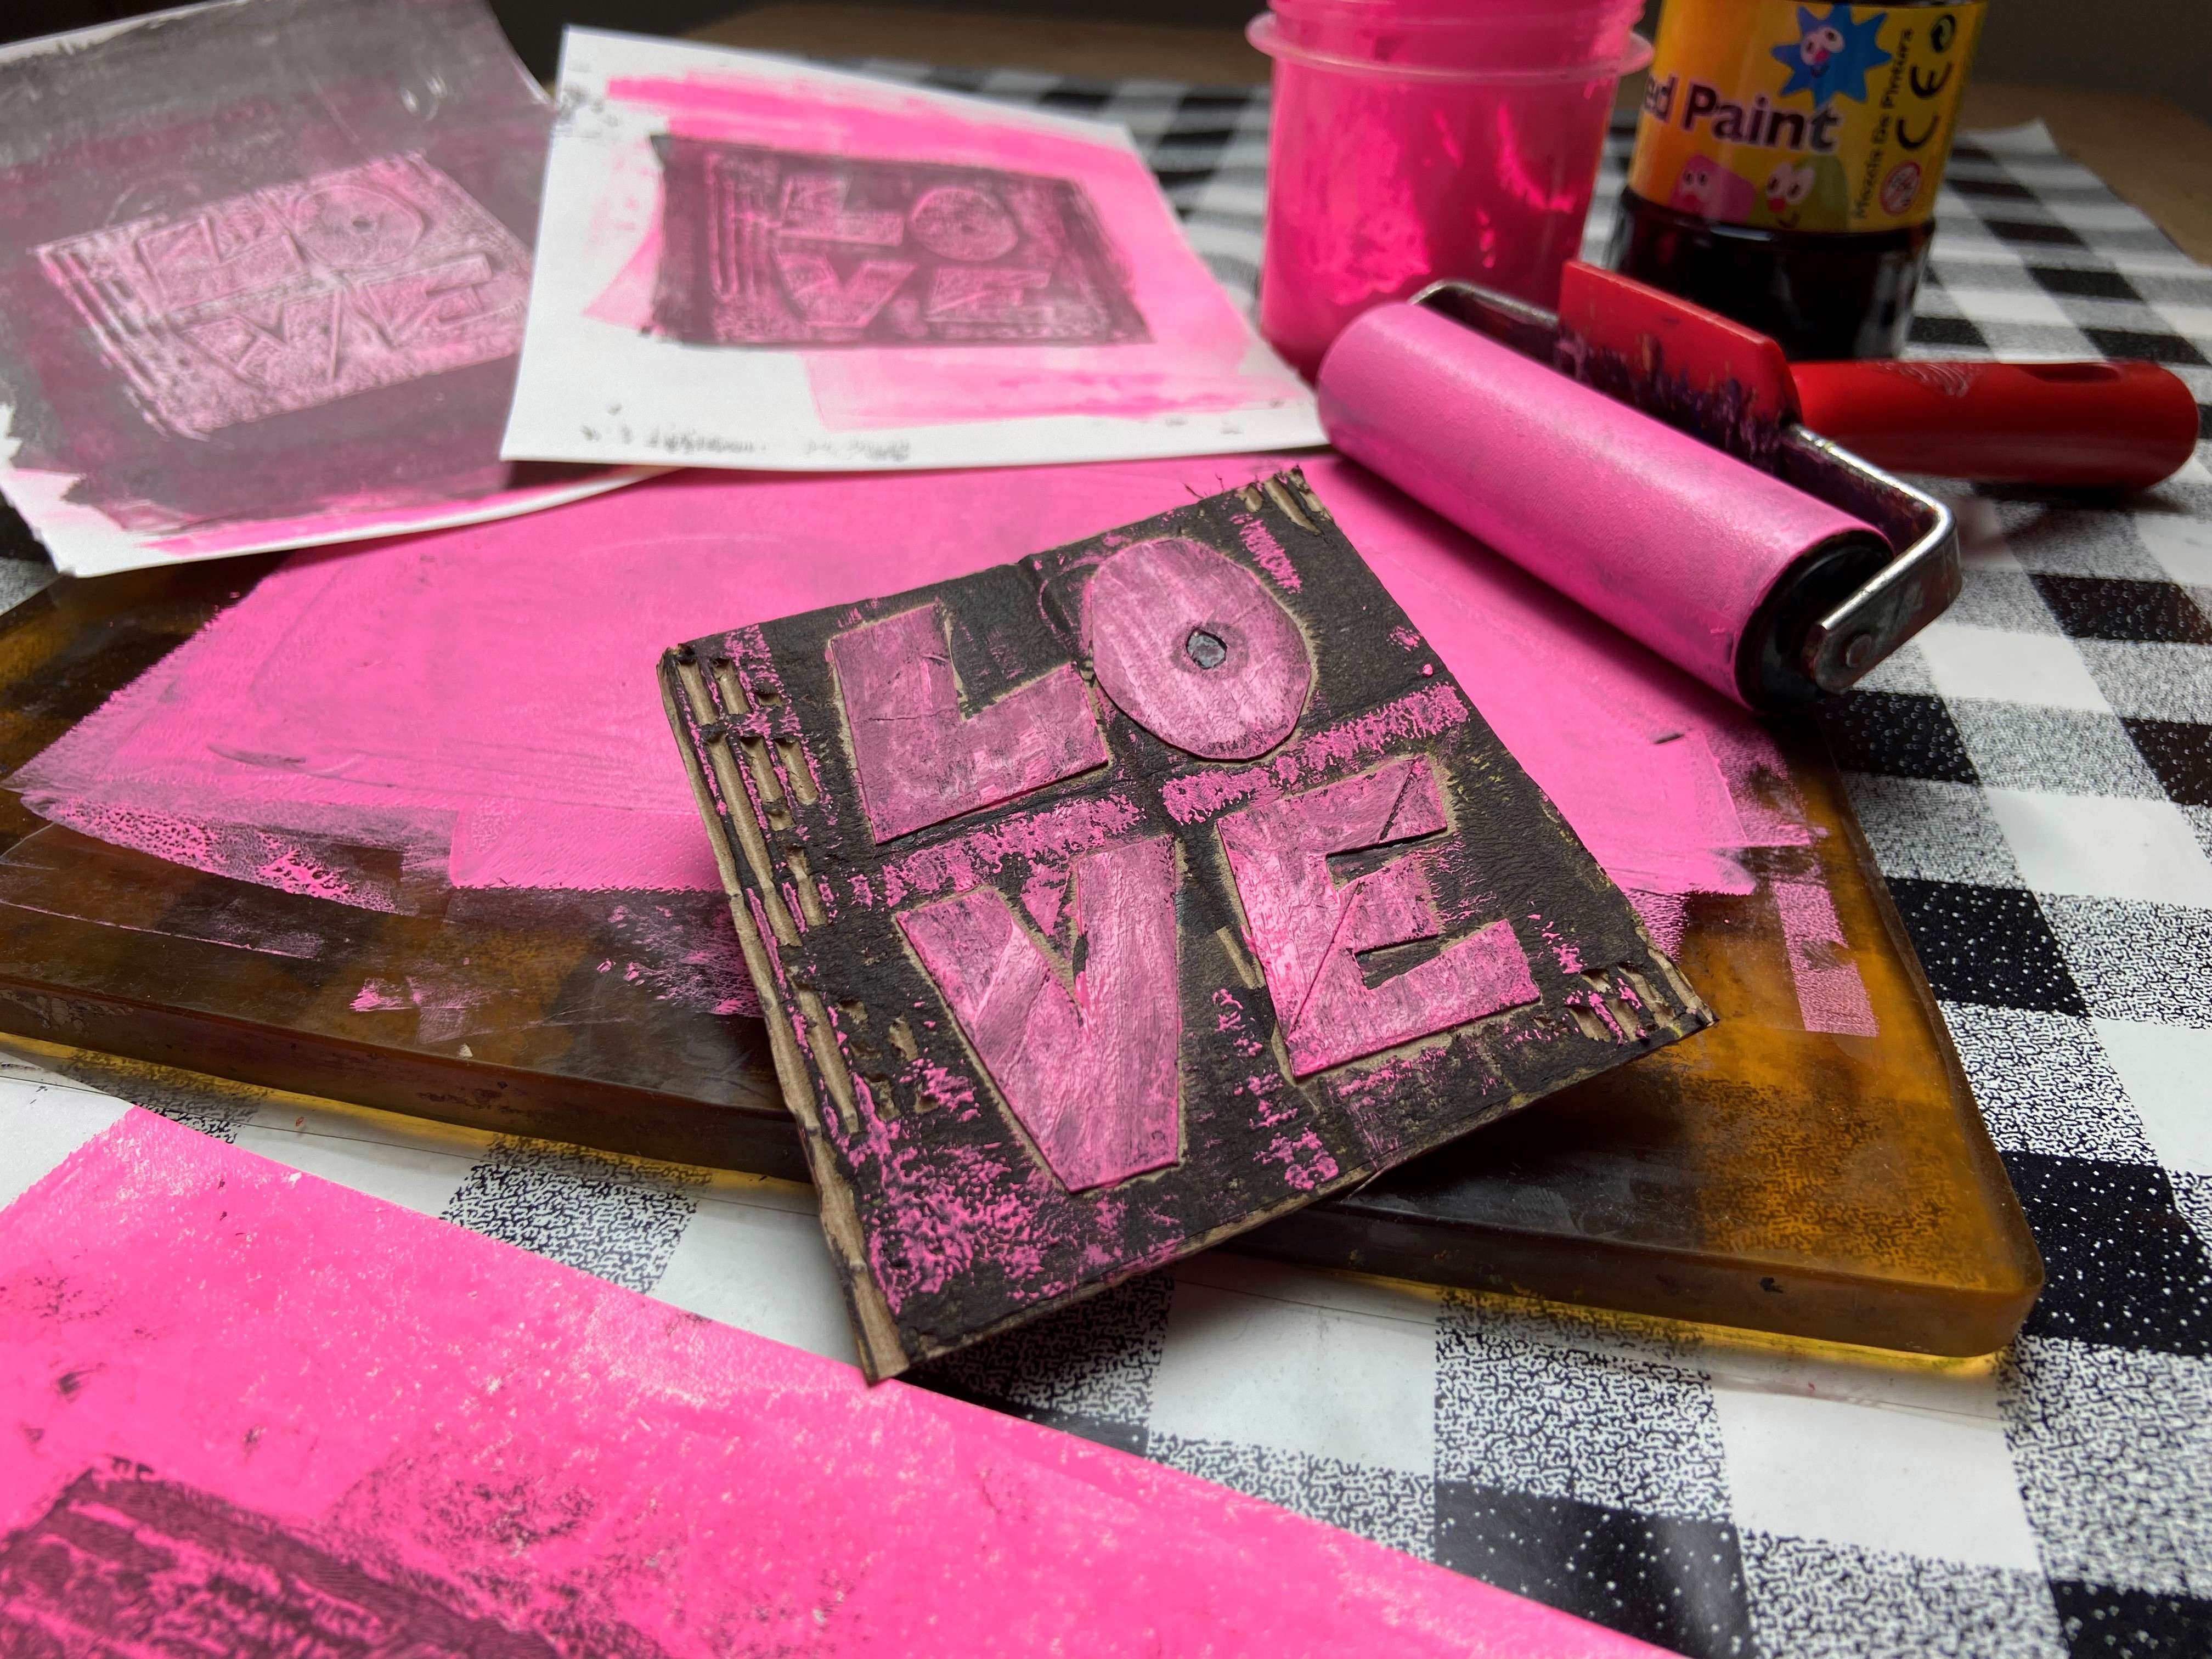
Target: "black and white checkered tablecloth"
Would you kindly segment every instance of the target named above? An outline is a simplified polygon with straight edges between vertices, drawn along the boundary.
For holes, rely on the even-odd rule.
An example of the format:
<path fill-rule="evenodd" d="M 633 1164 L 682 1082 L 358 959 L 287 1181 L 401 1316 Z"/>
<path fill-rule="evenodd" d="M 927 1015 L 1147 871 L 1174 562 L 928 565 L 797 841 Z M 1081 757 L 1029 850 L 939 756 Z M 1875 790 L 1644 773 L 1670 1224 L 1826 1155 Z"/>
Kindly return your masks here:
<path fill-rule="evenodd" d="M 2212 479 L 2203 451 L 2184 477 L 2124 508 L 1964 496 L 1967 583 L 1960 603 L 1829 720 L 1829 733 L 2049 1265 L 2049 1286 L 2014 1348 L 1991 1361 L 1905 1363 L 1205 1256 L 962 1358 L 936 1383 L 1220 1480 L 1696 1656 L 2212 1654 Z M 708 1316 L 849 1358 L 842 1313 L 805 1190 L 269 1100 L 220 1110 L 163 1094 L 123 1068 L 77 1075 L 271 1157 L 520 1243 Z M 1915 347 L 1948 355 L 2121 355 L 2166 362 L 2212 404 L 2212 274 L 2032 129 L 1963 143 L 1953 163 Z M 1135 133 L 1215 272 L 1249 301 L 1259 261 L 1267 108 L 1263 93 L 867 66 L 888 74 L 1122 122 Z M 1589 239 L 1601 246 L 1628 148 L 1625 132 L 1610 147 Z"/>

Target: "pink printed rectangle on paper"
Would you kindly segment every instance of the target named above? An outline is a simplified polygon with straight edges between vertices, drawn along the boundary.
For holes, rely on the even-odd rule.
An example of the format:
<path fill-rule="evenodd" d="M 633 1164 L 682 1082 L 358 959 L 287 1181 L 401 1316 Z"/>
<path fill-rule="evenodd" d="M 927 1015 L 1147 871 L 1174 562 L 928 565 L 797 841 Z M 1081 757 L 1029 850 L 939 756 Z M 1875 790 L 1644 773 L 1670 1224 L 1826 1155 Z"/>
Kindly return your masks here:
<path fill-rule="evenodd" d="M 147 216 L 40 246 L 37 258 L 92 332 L 104 356 L 129 379 L 148 417 L 180 434 L 193 436 L 514 354 L 520 348 L 531 259 L 521 241 L 444 173 L 416 155 L 397 155 L 221 199 L 191 211 Z"/>
<path fill-rule="evenodd" d="M 503 452 L 514 457 L 716 465 L 767 471 L 926 469 L 1252 451 L 1319 442 L 1312 393 L 1260 340 L 1185 238 L 1173 207 L 1123 128 L 715 47 L 572 29 L 567 37 L 548 177 L 531 313 Z"/>
<path fill-rule="evenodd" d="M 653 308 L 656 331 L 692 343 L 732 346 L 919 345 L 996 343 L 1097 346 L 1150 337 L 1090 198 L 1079 183 L 994 168 L 864 160 L 663 135 L 653 142 L 664 173 L 659 254 Z"/>
<path fill-rule="evenodd" d="M 871 1391 L 849 1367 L 702 1318 L 498 1242 L 295 1172 L 135 1109 L 80 1146 L 0 1218 L 0 1652 L 143 1659 L 188 1653 L 314 1659 L 721 1659 L 732 1654 L 891 1655 L 1237 1653 L 1632 1659 L 1656 1649 L 1122 1451 L 897 1383 Z M 24 1138 L 1 1104 L 15 1162 Z"/>

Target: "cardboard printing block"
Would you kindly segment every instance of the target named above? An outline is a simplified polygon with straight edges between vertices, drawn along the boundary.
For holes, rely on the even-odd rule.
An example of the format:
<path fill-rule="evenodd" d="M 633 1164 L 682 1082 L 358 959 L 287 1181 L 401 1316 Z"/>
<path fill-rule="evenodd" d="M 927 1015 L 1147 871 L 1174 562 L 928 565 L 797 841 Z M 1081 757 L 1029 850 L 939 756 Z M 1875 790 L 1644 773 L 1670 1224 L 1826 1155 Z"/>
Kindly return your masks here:
<path fill-rule="evenodd" d="M 738 629 L 673 648 L 659 665 L 665 698 L 710 831 L 872 1379 L 952 1351 L 1367 1178 L 1528 1103 L 1698 1030 L 1712 1018 L 1295 471 L 1082 542 L 934 586 Z"/>

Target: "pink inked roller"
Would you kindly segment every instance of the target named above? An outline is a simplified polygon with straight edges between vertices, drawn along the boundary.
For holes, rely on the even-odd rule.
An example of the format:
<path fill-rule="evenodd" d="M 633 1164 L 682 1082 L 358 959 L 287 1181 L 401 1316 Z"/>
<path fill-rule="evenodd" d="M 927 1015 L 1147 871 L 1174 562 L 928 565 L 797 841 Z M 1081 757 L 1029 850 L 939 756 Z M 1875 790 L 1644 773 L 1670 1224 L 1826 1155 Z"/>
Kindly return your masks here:
<path fill-rule="evenodd" d="M 1702 397 L 1561 325 L 1558 316 L 1468 283 L 1446 282 L 1360 315 L 1332 344 L 1318 374 L 1322 419 L 1335 447 L 1715 689 L 1753 709 L 1790 708 L 1847 689 L 1949 605 L 1960 584 L 1954 520 L 1947 507 L 1746 397 Z M 1589 266 L 1569 266 L 1562 311 L 1582 290 L 1628 281 Z"/>

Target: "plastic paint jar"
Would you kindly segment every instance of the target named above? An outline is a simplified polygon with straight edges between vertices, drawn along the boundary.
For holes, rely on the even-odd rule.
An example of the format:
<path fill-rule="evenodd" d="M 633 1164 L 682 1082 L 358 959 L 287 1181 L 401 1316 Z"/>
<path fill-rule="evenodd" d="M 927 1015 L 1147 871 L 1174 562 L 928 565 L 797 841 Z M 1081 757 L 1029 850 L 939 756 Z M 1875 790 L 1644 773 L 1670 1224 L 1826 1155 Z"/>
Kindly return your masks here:
<path fill-rule="evenodd" d="M 1310 376 L 1340 327 L 1368 306 L 1407 296 L 1436 277 L 1466 278 L 1547 307 L 1555 304 L 1561 265 L 1577 252 L 1618 77 L 1649 61 L 1650 46 L 1632 33 L 1640 0 L 1278 0 L 1247 29 L 1251 43 L 1274 60 L 1266 228 L 1260 295 L 1261 331 L 1291 364 Z"/>
<path fill-rule="evenodd" d="M 1933 234 L 1936 201 L 1985 9 L 1983 0 L 1891 0 L 1877 6 L 1798 0 L 1671 0 L 1660 21 L 1658 50 L 1609 257 L 1624 273 L 1686 297 L 1773 337 L 1793 359 L 1895 356 L 1903 348 Z"/>

